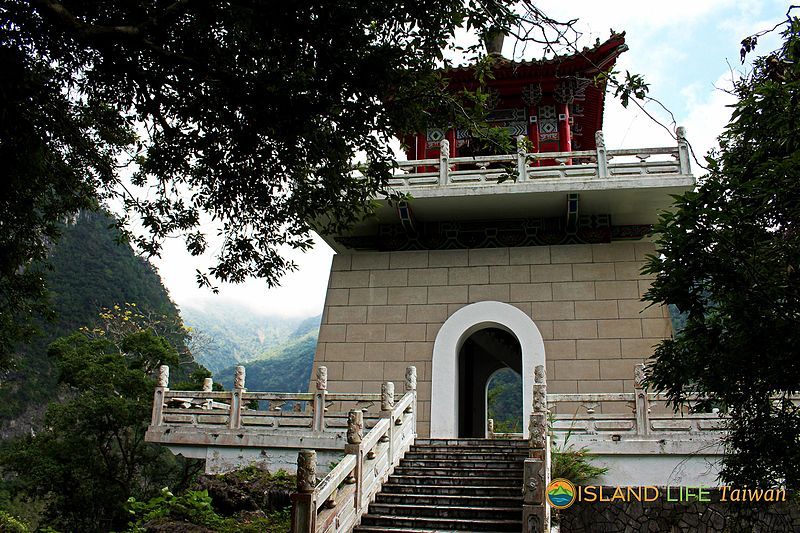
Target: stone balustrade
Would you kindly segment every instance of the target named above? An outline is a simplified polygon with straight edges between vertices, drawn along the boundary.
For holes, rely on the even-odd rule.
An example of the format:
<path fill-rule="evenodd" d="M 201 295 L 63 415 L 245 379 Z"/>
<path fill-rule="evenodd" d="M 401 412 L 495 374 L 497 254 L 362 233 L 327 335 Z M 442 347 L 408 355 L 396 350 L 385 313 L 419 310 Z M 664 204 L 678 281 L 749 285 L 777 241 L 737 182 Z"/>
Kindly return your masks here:
<path fill-rule="evenodd" d="M 380 420 L 368 432 L 364 433 L 364 412 L 359 409 L 349 410 L 346 436 L 345 457 L 323 478 L 317 483 L 317 451 L 310 449 L 302 449 L 298 455 L 297 492 L 292 495 L 292 531 L 308 533 L 327 533 L 352 530 L 394 468 L 414 441 L 416 434 L 416 367 L 410 366 L 406 370 L 405 394 L 396 400 L 393 382 L 383 382 L 380 398 L 381 407 Z"/>
<path fill-rule="evenodd" d="M 557 438 L 568 434 L 577 436 L 582 434 L 637 437 L 663 433 L 694 433 L 723 431 L 725 417 L 716 410 L 709 412 L 694 412 L 684 407 L 676 413 L 666 406 L 666 395 L 647 391 L 644 385 L 644 363 L 635 367 L 634 392 L 624 393 L 563 393 L 546 395 L 551 433 Z M 487 425 L 487 438 L 522 438 L 522 433 L 504 433 L 495 431 L 494 420 L 489 419 Z M 698 395 L 688 395 L 689 400 L 701 400 Z"/>
<path fill-rule="evenodd" d="M 691 176 L 689 145 L 686 140 L 684 127 L 677 129 L 677 146 L 665 147 L 607 150 L 601 130 L 596 133 L 596 150 L 537 153 L 526 152 L 525 137 L 517 137 L 517 153 L 486 156 L 451 157 L 449 141 L 445 139 L 440 142 L 440 158 L 400 161 L 395 175 L 389 182 L 390 186 L 412 189 L 421 187 L 459 185 L 481 185 L 502 183 L 519 183 L 533 180 L 575 178 L 611 179 L 621 177 L 678 175 Z"/>
<path fill-rule="evenodd" d="M 310 393 L 251 392 L 245 389 L 244 366 L 237 367 L 233 391 L 213 391 L 213 380 L 206 377 L 202 391 L 178 391 L 168 389 L 169 369 L 164 365 L 160 372 L 160 379 L 155 391 L 151 424 L 151 429 L 168 426 L 215 426 L 233 429 L 262 429 L 267 428 L 291 431 L 341 431 L 346 425 L 341 421 L 347 417 L 346 411 L 328 413 L 332 407 L 349 405 L 367 410 L 383 401 L 381 393 L 332 393 L 327 390 L 327 369 L 323 366 L 318 369 L 316 392 Z M 290 410 L 284 409 L 288 404 L 294 407 Z"/>
<path fill-rule="evenodd" d="M 245 368 L 237 367 L 232 391 L 214 391 L 212 379 L 206 379 L 200 391 L 169 390 L 169 367 L 161 366 L 155 390 L 151 422 L 145 437 L 147 441 L 161 444 L 184 456 L 206 460 L 206 472 L 211 473 L 221 472 L 256 462 L 271 470 L 280 469 L 293 470 L 298 450 L 308 447 L 316 449 L 328 460 L 338 458 L 345 446 L 349 415 L 354 409 L 362 413 L 362 423 L 368 431 L 382 423 L 389 406 L 397 402 L 402 403 L 412 389 L 416 399 L 416 370 L 408 370 L 406 377 L 407 389 L 402 396 L 395 396 L 393 382 L 384 383 L 380 393 L 345 393 L 329 392 L 327 385 L 327 369 L 323 365 L 317 369 L 315 392 L 303 393 L 288 393 L 248 391 L 245 386 Z M 416 410 L 413 409 L 414 429 L 416 433 Z"/>

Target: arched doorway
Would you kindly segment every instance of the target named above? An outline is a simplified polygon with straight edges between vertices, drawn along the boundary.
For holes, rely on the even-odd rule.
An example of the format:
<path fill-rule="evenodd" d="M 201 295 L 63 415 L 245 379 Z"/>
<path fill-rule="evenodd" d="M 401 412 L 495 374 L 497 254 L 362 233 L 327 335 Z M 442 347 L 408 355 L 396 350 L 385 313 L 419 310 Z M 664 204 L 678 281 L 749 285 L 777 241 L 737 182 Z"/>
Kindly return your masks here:
<path fill-rule="evenodd" d="M 533 384 L 533 372 L 536 365 L 545 365 L 544 345 L 541 334 L 533 321 L 521 310 L 509 304 L 493 301 L 474 303 L 461 308 L 447 319 L 438 333 L 433 347 L 431 406 L 431 426 L 430 433 L 432 438 L 457 438 L 460 433 L 462 407 L 459 400 L 462 379 L 460 368 L 461 350 L 465 343 L 474 333 L 488 329 L 497 329 L 511 335 L 517 341 L 519 349 L 520 373 L 523 379 L 522 399 L 523 433 L 527 438 L 528 432 L 527 422 L 531 411 Z M 481 413 L 485 413 L 485 388 L 480 391 Z M 478 425 L 473 422 L 471 430 Z M 481 418 L 480 427 L 484 426 Z"/>
<path fill-rule="evenodd" d="M 510 369 L 518 373 L 522 373 L 522 362 L 520 345 L 515 336 L 507 330 L 496 327 L 487 327 L 474 332 L 465 339 L 459 351 L 459 418 L 458 433 L 459 438 L 484 438 L 486 431 L 488 392 L 487 387 L 491 376 L 503 369 Z"/>
<path fill-rule="evenodd" d="M 520 373 L 508 367 L 499 369 L 489 376 L 486 386 L 486 418 L 494 420 L 494 430 L 495 434 L 522 433 L 524 422 L 522 418 L 522 377 Z"/>

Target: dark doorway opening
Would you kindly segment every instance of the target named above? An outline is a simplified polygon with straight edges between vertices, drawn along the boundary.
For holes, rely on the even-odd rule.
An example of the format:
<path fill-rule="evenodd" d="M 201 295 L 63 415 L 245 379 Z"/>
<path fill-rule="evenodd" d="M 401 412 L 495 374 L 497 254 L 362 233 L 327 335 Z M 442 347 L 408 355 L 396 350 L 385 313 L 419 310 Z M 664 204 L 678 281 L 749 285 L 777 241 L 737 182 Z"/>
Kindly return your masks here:
<path fill-rule="evenodd" d="M 515 336 L 504 329 L 488 327 L 471 334 L 464 342 L 459 352 L 459 410 L 458 437 L 463 438 L 484 438 L 486 434 L 487 383 L 495 372 L 507 367 L 520 375 L 522 371 L 521 346 Z"/>

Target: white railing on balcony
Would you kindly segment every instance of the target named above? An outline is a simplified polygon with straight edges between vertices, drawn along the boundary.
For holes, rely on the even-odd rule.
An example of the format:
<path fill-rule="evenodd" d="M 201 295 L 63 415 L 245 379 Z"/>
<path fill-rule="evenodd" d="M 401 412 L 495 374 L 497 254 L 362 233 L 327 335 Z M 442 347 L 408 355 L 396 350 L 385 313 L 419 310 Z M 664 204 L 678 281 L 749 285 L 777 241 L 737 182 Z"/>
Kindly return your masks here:
<path fill-rule="evenodd" d="M 558 393 L 546 395 L 548 410 L 551 419 L 549 426 L 554 437 L 590 435 L 625 438 L 640 438 L 654 435 L 662 439 L 665 433 L 677 436 L 682 434 L 699 435 L 724 431 L 727 415 L 715 408 L 705 412 L 694 411 L 684 406 L 677 412 L 667 406 L 667 396 L 663 393 L 650 392 L 645 388 L 644 381 L 645 364 L 637 364 L 634 370 L 634 392 L 604 393 Z M 493 419 L 487 421 L 487 438 L 522 438 L 522 433 L 504 433 L 496 430 Z M 687 400 L 692 404 L 708 398 L 688 393 Z M 800 402 L 800 396 L 792 395 L 788 399 Z M 783 397 L 777 396 L 773 400 L 780 401 Z"/>
<path fill-rule="evenodd" d="M 388 382 L 382 384 L 380 420 L 364 435 L 363 411 L 359 409 L 350 410 L 348 417 L 346 455 L 321 481 L 317 482 L 316 454 L 315 450 L 301 450 L 298 457 L 297 492 L 292 495 L 292 531 L 307 533 L 330 533 L 351 531 L 413 442 L 416 436 L 416 371 L 414 367 L 407 367 L 405 393 L 395 404 L 394 383 Z"/>
<path fill-rule="evenodd" d="M 330 433 L 340 433 L 346 430 L 349 407 L 364 410 L 367 424 L 370 428 L 379 418 L 374 408 L 381 400 L 381 393 L 336 393 L 327 391 L 327 370 L 324 366 L 317 368 L 316 391 L 312 393 L 295 392 L 291 393 L 247 391 L 245 387 L 245 369 L 240 365 L 236 370 L 233 389 L 229 391 L 213 391 L 212 379 L 206 377 L 202 391 L 169 390 L 169 367 L 163 366 L 160 371 L 159 381 L 155 390 L 150 429 L 169 427 L 188 428 L 197 427 L 199 432 L 207 432 L 217 428 L 239 429 L 262 434 L 271 433 L 287 434 Z M 285 409 L 290 401 L 293 409 Z"/>
<path fill-rule="evenodd" d="M 503 178 L 506 183 L 517 183 L 545 179 L 583 178 L 590 179 L 608 179 L 628 177 L 664 175 L 687 176 L 691 175 L 689 148 L 683 126 L 677 129 L 677 147 L 606 150 L 602 130 L 596 133 L 596 150 L 536 153 L 527 152 L 525 138 L 517 137 L 517 153 L 488 156 L 450 157 L 450 146 L 446 139 L 441 141 L 439 158 L 399 161 L 396 174 L 389 182 L 390 186 L 404 188 L 457 185 L 479 185 L 497 183 Z"/>
<path fill-rule="evenodd" d="M 608 393 L 565 393 L 547 394 L 547 406 L 551 415 L 550 430 L 554 436 L 573 435 L 620 435 L 641 437 L 656 433 L 672 432 L 679 433 L 694 433 L 723 430 L 724 418 L 718 411 L 690 413 L 685 407 L 681 412 L 674 412 L 666 406 L 666 395 L 647 391 L 644 385 L 644 363 L 635 366 L 634 379 L 634 392 Z M 493 420 L 489 419 L 487 425 L 487 438 L 522 438 L 522 433 L 504 433 L 496 431 Z M 699 400 L 699 396 L 690 396 L 688 400 Z"/>
<path fill-rule="evenodd" d="M 232 391 L 213 391 L 211 378 L 206 379 L 202 391 L 173 391 L 169 389 L 169 368 L 162 365 L 155 390 L 149 441 L 160 442 L 163 435 L 180 433 L 179 445 L 200 445 L 207 442 L 207 436 L 233 429 L 239 438 L 235 442 L 235 447 L 264 446 L 263 437 L 275 437 L 268 446 L 274 452 L 280 449 L 300 450 L 297 462 L 298 493 L 292 495 L 292 531 L 308 533 L 350 532 L 416 437 L 417 415 L 417 375 L 415 366 L 406 367 L 404 393 L 396 396 L 394 382 L 383 382 L 380 393 L 332 393 L 327 391 L 327 369 L 323 365 L 317 369 L 315 393 L 247 392 L 244 367 L 237 367 Z M 318 483 L 316 465 L 317 451 L 303 448 L 314 446 L 314 437 L 346 434 L 346 444 L 336 440 L 337 451 L 346 456 Z M 283 410 L 284 403 L 294 401 L 295 410 Z"/>

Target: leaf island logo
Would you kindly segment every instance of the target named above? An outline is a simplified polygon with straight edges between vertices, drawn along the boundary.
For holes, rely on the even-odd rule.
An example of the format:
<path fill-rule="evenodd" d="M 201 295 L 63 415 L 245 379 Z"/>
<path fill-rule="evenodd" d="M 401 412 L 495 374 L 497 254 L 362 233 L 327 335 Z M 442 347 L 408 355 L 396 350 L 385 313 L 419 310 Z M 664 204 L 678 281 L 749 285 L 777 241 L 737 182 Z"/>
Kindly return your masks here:
<path fill-rule="evenodd" d="M 564 509 L 572 505 L 576 498 L 576 493 L 575 486 L 568 480 L 562 478 L 558 478 L 551 481 L 547 487 L 547 501 L 553 508 L 560 509 Z"/>

